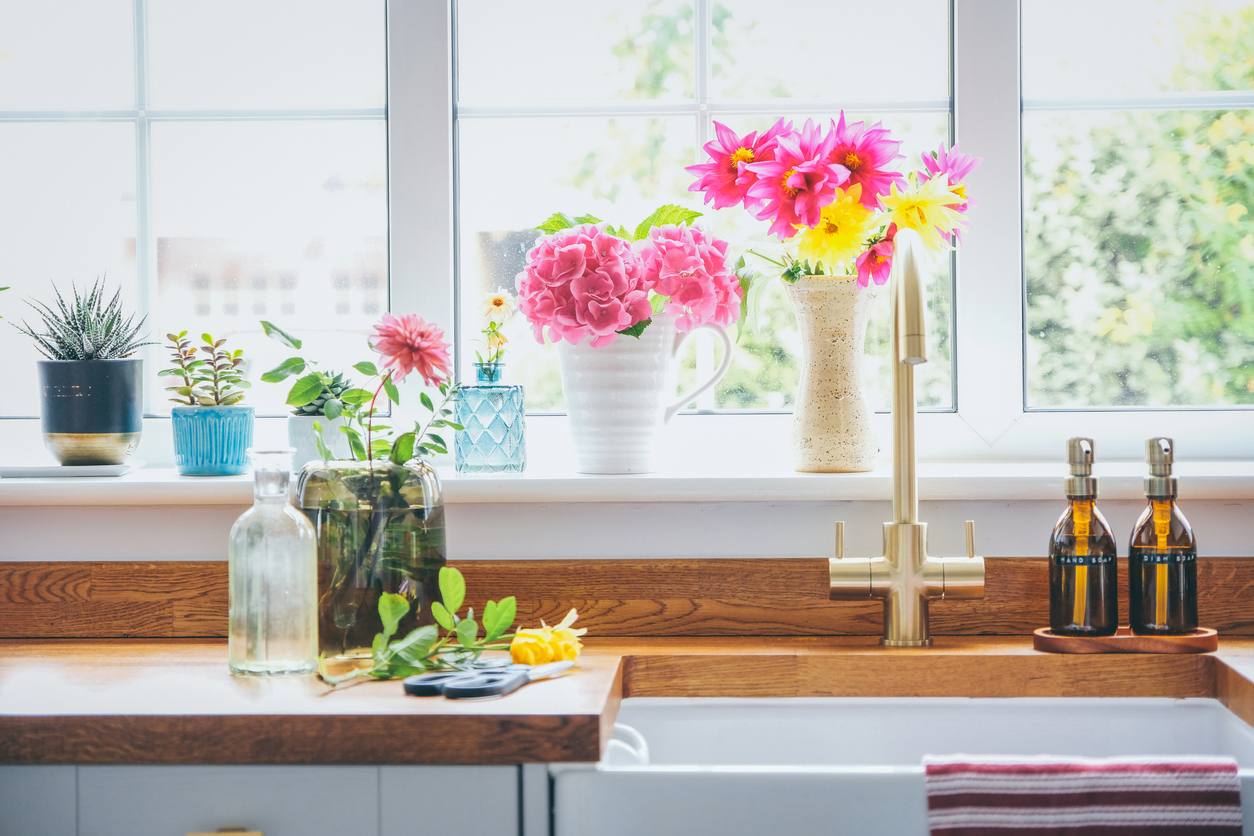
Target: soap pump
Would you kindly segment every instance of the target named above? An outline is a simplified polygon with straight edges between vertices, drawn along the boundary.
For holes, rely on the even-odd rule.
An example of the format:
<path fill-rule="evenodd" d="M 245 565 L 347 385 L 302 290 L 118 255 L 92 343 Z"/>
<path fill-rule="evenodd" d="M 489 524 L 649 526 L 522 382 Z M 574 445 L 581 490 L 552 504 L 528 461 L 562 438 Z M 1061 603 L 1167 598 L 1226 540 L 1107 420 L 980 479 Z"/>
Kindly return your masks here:
<path fill-rule="evenodd" d="M 1197 601 L 1197 545 L 1192 529 L 1176 504 L 1179 483 L 1173 474 L 1174 448 L 1172 438 L 1158 437 L 1146 441 L 1146 455 L 1150 473 L 1144 480 L 1144 488 L 1149 504 L 1136 523 L 1131 539 L 1128 558 L 1130 627 L 1134 633 L 1142 635 L 1176 635 L 1194 632 L 1198 626 Z"/>
<path fill-rule="evenodd" d="M 1064 483 L 1069 505 L 1056 524 L 1050 542 L 1050 630 L 1055 634 L 1069 636 L 1108 636 L 1116 633 L 1118 626 L 1117 550 L 1108 524 L 1096 507 L 1097 479 L 1092 474 L 1094 455 L 1092 439 L 1075 437 L 1067 441 L 1067 453 L 1070 475 Z"/>

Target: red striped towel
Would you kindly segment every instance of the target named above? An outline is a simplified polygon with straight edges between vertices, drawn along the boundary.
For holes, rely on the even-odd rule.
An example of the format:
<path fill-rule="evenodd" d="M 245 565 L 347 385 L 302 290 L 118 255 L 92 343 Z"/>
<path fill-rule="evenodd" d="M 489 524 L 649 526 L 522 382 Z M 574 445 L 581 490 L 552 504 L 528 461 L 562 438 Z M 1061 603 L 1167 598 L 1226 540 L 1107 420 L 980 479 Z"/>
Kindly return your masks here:
<path fill-rule="evenodd" d="M 1151 758 L 1090 759 L 1085 758 L 962 756 L 924 758 L 931 836 L 1169 836 L 1242 836 L 1240 785 L 1236 762 L 1226 758 L 1180 758 L 1169 761 Z"/>

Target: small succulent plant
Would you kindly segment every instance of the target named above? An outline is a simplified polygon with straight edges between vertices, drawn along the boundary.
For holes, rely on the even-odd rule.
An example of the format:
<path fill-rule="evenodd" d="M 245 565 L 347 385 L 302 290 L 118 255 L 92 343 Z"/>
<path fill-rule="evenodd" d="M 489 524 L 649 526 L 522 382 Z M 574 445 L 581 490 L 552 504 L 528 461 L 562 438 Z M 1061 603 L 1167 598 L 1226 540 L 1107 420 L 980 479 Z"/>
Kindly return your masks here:
<path fill-rule="evenodd" d="M 14 325 L 18 330 L 35 340 L 37 349 L 51 360 L 104 360 L 128 357 L 141 347 L 152 343 L 142 341 L 141 333 L 146 317 L 135 323 L 133 315 L 124 319 L 119 291 L 105 304 L 103 282 L 98 280 L 85 296 L 73 285 L 73 302 L 68 302 L 56 288 L 56 309 L 37 301 L 29 303 L 43 319 L 43 332 L 36 332 L 23 320 L 22 325 Z"/>
<path fill-rule="evenodd" d="M 331 377 L 322 376 L 320 393 L 309 403 L 294 407 L 293 414 L 299 416 L 325 416 L 328 402 L 333 401 L 342 403 L 341 397 L 345 392 L 353 387 L 352 382 L 344 378 L 343 373 L 338 373 Z"/>
<path fill-rule="evenodd" d="M 196 349 L 186 337 L 188 332 L 184 331 L 167 335 L 172 352 L 171 367 L 158 372 L 159 376 L 181 377 L 182 384 L 166 388 L 178 396 L 170 399 L 174 403 L 192 406 L 224 406 L 238 404 L 246 396 L 243 390 L 252 386 L 244 377 L 245 361 L 240 350 L 230 351 L 224 348 L 225 339 L 216 340 L 208 333 L 202 334 L 203 345 Z M 198 352 L 205 355 L 204 359 L 198 359 Z"/>

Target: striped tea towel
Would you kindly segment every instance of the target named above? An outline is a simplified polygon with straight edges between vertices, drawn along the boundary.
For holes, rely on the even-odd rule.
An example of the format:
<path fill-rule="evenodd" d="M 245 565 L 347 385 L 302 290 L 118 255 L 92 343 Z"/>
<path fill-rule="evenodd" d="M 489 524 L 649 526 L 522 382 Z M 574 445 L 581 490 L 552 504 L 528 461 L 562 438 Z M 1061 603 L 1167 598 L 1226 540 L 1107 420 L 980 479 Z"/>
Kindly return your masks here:
<path fill-rule="evenodd" d="M 924 757 L 931 836 L 1144 836 L 1242 836 L 1242 813 L 1237 763 L 1229 758 L 1131 758 L 1093 759 L 1083 758 L 957 755 Z"/>

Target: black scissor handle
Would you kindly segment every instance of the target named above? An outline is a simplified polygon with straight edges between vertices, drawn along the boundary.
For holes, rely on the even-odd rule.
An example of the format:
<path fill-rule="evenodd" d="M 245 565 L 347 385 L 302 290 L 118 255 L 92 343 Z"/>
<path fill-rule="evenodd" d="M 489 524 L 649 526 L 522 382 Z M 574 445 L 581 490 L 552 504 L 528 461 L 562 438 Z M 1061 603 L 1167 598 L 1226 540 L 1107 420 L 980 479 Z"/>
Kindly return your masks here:
<path fill-rule="evenodd" d="M 440 696 L 443 692 L 444 686 L 448 681 L 467 675 L 463 672 L 456 671 L 452 672 L 423 674 L 408 677 L 403 680 L 404 689 L 406 694 L 414 696 Z"/>
<path fill-rule="evenodd" d="M 443 694 L 446 698 L 459 699 L 499 696 L 511 693 L 531 680 L 526 670 L 506 670 L 500 671 L 488 671 L 464 675 L 449 680 L 443 686 Z"/>

